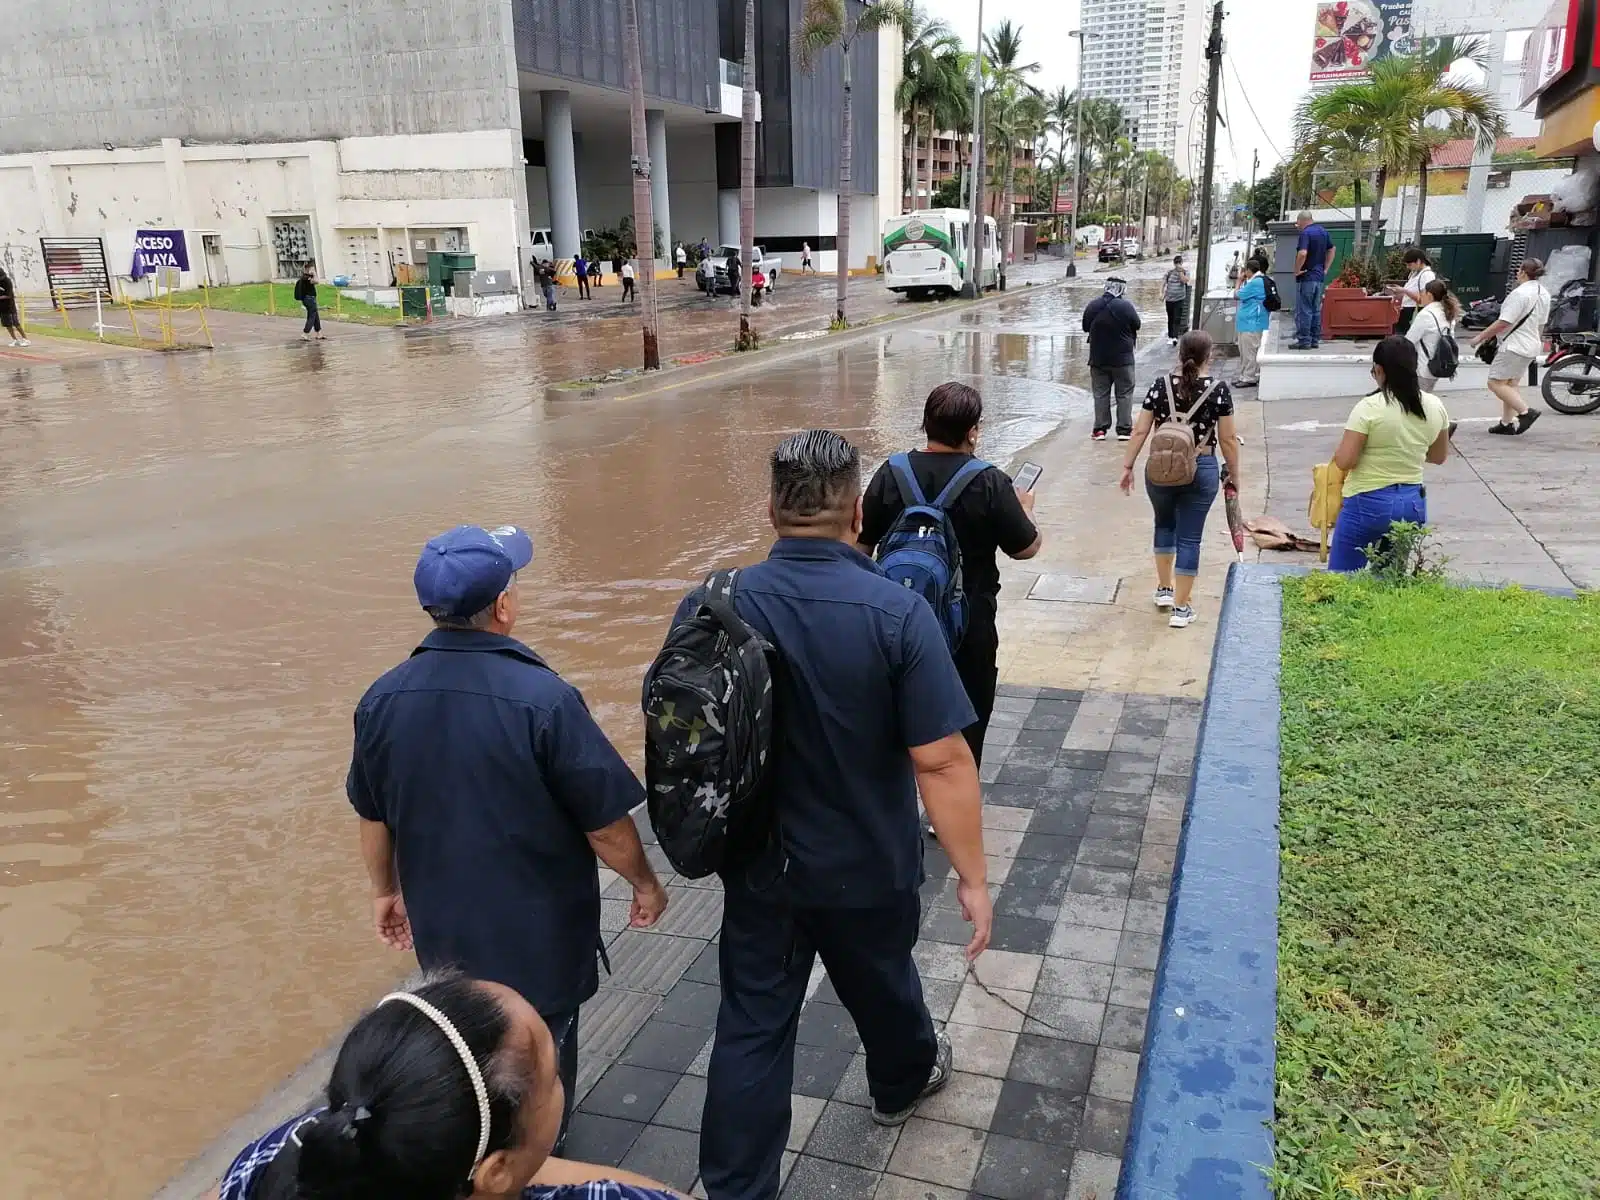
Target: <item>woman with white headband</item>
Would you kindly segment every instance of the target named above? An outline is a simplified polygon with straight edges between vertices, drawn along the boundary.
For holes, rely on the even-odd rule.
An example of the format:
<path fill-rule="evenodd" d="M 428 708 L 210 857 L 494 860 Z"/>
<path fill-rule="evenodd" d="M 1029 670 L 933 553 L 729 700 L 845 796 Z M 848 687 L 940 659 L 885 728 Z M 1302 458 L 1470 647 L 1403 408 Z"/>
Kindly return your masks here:
<path fill-rule="evenodd" d="M 342 1043 L 326 1092 L 326 1105 L 285 1124 L 243 1148 L 218 1187 L 219 1200 L 458 1200 L 469 1197 L 533 1200 L 675 1200 L 662 1185 L 618 1169 L 571 1162 L 549 1157 L 561 1123 L 564 1104 L 553 1037 L 536 1011 L 513 989 L 456 975 L 433 976 L 418 988 L 388 995 L 356 1023 Z"/>

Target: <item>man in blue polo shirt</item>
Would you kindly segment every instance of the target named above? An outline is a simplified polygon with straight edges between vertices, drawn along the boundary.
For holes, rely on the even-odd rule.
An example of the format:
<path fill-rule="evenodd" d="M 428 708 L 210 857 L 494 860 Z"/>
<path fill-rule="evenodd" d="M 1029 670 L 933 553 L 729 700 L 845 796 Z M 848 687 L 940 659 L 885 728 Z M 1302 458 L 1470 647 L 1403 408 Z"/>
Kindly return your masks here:
<path fill-rule="evenodd" d="M 1315 349 L 1320 345 L 1323 297 L 1327 278 L 1335 260 L 1336 250 L 1326 230 L 1316 222 L 1311 211 L 1301 211 L 1297 219 L 1297 226 L 1300 231 L 1295 268 L 1297 291 L 1295 314 L 1296 338 L 1289 349 L 1300 350 Z"/>
<path fill-rule="evenodd" d="M 518 990 L 543 1015 L 560 1049 L 560 1071 L 569 1115 L 575 1098 L 578 1006 L 597 992 L 601 917 L 596 855 L 633 886 L 632 925 L 646 928 L 659 920 L 667 897 L 649 863 L 629 812 L 644 800 L 641 785 L 592 719 L 581 695 L 511 634 L 520 612 L 516 573 L 532 560 L 532 541 L 521 529 L 462 526 L 428 542 L 414 570 L 417 598 L 436 625 L 408 659 L 375 682 L 358 704 L 347 794 L 358 815 L 363 858 L 372 884 L 375 927 L 380 939 L 397 950 L 414 950 L 423 968 L 450 966 Z"/>
<path fill-rule="evenodd" d="M 724 872 L 725 901 L 720 946 L 721 1001 L 701 1129 L 701 1178 L 710 1200 L 773 1200 L 789 1128 L 797 1021 L 814 961 L 819 955 L 863 1042 L 873 1119 L 883 1125 L 903 1125 L 922 1098 L 945 1086 L 952 1069 L 950 1042 L 934 1030 L 912 954 L 920 921 L 919 887 L 924 880 L 918 791 L 959 878 L 958 896 L 975 931 L 967 952 L 974 959 L 988 944 L 992 919 L 982 842 L 979 779 L 963 730 L 976 719 L 937 620 L 922 597 L 892 584 L 855 546 L 862 527 L 861 469 L 857 450 L 836 433 L 812 430 L 783 442 L 773 454 L 770 514 L 779 538 L 765 561 L 740 572 L 732 602 L 738 614 L 776 647 L 773 744 L 768 787 L 780 834 L 769 855 Z"/>

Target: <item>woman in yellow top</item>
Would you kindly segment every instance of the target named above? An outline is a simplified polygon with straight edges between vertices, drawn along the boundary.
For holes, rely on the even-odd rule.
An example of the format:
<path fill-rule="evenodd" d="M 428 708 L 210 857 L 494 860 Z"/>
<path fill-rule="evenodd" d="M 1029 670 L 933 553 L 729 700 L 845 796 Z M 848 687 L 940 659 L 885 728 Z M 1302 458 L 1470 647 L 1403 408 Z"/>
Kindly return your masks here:
<path fill-rule="evenodd" d="M 1366 548 L 1384 540 L 1393 522 L 1426 523 L 1426 493 L 1423 484 L 1424 463 L 1442 464 L 1447 459 L 1450 433 L 1449 418 L 1442 401 L 1419 386 L 1417 347 L 1403 336 L 1389 336 L 1374 349 L 1372 375 L 1378 390 L 1355 404 L 1333 460 L 1345 472 L 1344 501 L 1332 538 L 1329 567 L 1334 572 L 1355 572 L 1367 565 Z"/>

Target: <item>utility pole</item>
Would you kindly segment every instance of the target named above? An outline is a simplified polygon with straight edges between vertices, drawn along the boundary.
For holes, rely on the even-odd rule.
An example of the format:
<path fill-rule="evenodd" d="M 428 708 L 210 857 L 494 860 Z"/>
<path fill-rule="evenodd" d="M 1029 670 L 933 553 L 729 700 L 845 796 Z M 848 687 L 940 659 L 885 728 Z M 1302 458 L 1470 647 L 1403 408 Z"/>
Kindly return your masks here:
<path fill-rule="evenodd" d="M 1254 152 L 1250 187 L 1247 197 L 1246 213 L 1247 217 L 1247 246 L 1245 256 L 1246 260 L 1252 257 L 1254 248 L 1255 200 L 1255 193 L 1260 162 L 1259 149 Z"/>
<path fill-rule="evenodd" d="M 1222 71 L 1224 6 L 1222 0 L 1217 0 L 1213 9 L 1211 32 L 1205 51 L 1210 65 L 1207 101 L 1207 125 L 1200 202 L 1201 206 L 1199 242 L 1191 329 L 1199 327 L 1209 280 L 1213 218 L 1213 195 L 1216 165 L 1217 135 Z"/>
<path fill-rule="evenodd" d="M 623 46 L 630 99 L 634 229 L 636 242 L 636 286 L 643 323 L 643 353 L 645 370 L 658 370 L 660 366 L 655 282 L 654 219 L 652 208 L 651 173 L 646 126 L 640 39 L 636 0 L 622 0 L 622 24 Z"/>
<path fill-rule="evenodd" d="M 973 121 L 973 136 L 971 152 L 971 184 L 967 276 L 962 289 L 963 298 L 975 298 L 981 294 L 981 265 L 985 228 L 983 206 L 983 181 L 985 166 L 982 131 L 983 127 L 982 96 L 984 31 L 983 26 L 983 0 L 978 0 L 978 33 L 974 58 L 974 74 L 972 115 Z"/>
<path fill-rule="evenodd" d="M 1071 217 L 1071 229 L 1067 249 L 1069 261 L 1065 277 L 1075 278 L 1077 274 L 1076 263 L 1076 247 L 1079 213 L 1082 201 L 1082 178 L 1084 157 L 1082 140 L 1084 59 L 1090 34 L 1083 30 L 1069 31 L 1069 37 L 1080 41 L 1080 54 L 1076 100 L 1074 144 L 1075 148 L 1074 183 Z"/>

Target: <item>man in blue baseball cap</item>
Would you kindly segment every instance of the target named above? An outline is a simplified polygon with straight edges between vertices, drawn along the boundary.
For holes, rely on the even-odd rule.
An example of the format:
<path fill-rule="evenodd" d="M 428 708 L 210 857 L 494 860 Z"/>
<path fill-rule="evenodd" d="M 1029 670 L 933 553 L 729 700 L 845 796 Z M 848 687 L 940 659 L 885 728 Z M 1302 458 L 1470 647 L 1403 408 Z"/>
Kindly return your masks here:
<path fill-rule="evenodd" d="M 645 798 L 640 784 L 591 717 L 582 696 L 512 633 L 519 614 L 518 572 L 533 560 L 532 539 L 521 528 L 460 526 L 427 542 L 414 570 L 417 599 L 436 625 L 408 659 L 372 684 L 358 705 L 347 794 L 358 815 L 363 856 L 372 885 L 375 928 L 381 941 L 397 950 L 414 950 L 423 968 L 451 966 L 516 989 L 540 1012 L 558 1043 L 567 1106 L 562 1135 L 576 1094 L 578 1009 L 598 991 L 597 955 L 603 955 L 596 856 L 632 886 L 631 925 L 654 926 L 668 902 L 630 814 Z"/>

